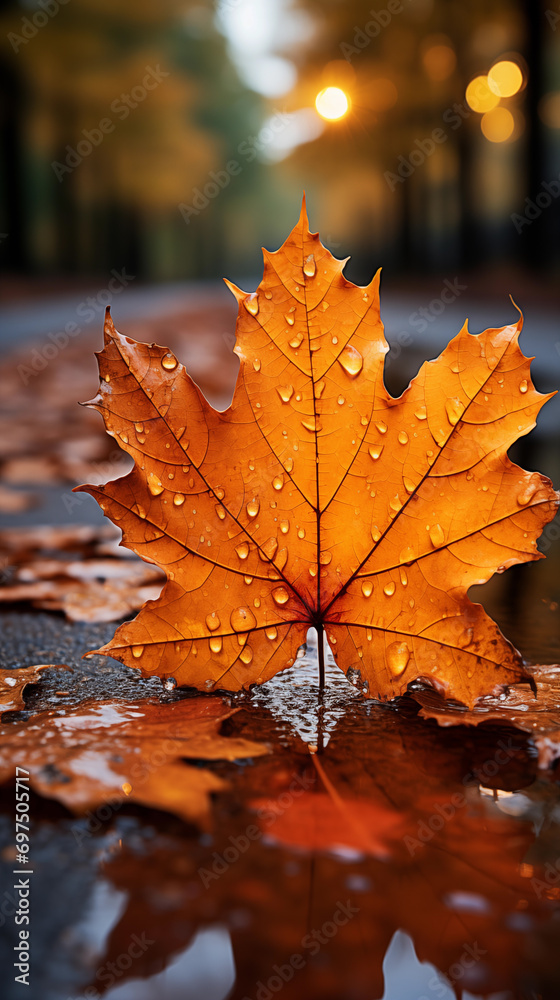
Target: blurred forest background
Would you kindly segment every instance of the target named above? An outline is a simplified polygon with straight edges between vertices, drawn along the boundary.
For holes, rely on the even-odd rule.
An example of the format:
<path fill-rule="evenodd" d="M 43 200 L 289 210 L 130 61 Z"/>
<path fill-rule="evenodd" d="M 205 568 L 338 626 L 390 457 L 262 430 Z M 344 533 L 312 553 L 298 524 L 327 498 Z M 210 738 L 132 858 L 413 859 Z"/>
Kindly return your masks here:
<path fill-rule="evenodd" d="M 525 273 L 552 287 L 560 268 L 560 3 L 556 0 L 321 0 L 159 0 L 25 0 L 0 4 L 1 90 L 0 119 L 1 253 L 4 293 L 23 288 L 61 289 L 124 266 L 142 281 L 157 282 L 260 274 L 260 244 L 275 250 L 295 222 L 303 188 L 307 191 L 311 222 L 337 257 L 353 254 L 346 276 L 362 282 L 382 262 L 390 274 L 479 271 L 488 282 L 504 274 Z M 316 94 L 330 85 L 343 89 L 351 106 L 338 121 L 324 120 L 315 109 Z M 513 79 L 488 90 L 485 76 L 499 60 L 514 64 Z"/>

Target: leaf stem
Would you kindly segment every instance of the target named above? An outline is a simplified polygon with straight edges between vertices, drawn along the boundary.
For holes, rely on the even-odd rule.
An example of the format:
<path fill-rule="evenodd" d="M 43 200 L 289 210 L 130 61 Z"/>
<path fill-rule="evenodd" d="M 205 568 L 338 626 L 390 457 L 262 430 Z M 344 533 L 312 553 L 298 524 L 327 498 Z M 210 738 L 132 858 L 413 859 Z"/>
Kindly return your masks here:
<path fill-rule="evenodd" d="M 319 686 L 318 709 L 318 728 L 317 751 L 318 755 L 323 752 L 323 727 L 324 705 L 325 679 L 324 644 L 324 630 L 322 625 L 316 625 L 319 672 Z"/>

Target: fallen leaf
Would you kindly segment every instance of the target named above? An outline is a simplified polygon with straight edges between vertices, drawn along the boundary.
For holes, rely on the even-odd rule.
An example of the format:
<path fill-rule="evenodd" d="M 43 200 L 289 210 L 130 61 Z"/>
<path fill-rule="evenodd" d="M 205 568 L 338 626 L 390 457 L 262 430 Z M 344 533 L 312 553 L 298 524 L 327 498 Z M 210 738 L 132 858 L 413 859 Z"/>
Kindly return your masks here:
<path fill-rule="evenodd" d="M 114 557 L 107 557 L 107 542 L 114 539 L 113 529 L 77 527 L 60 529 L 48 528 L 23 529 L 0 533 L 0 554 L 8 582 L 0 587 L 0 603 L 27 602 L 38 608 L 63 611 L 70 621 L 103 622 L 116 621 L 139 609 L 149 599 L 157 599 L 164 579 L 161 570 L 135 559 L 122 549 L 109 550 Z"/>
<path fill-rule="evenodd" d="M 482 697 L 472 710 L 444 701 L 434 690 L 412 689 L 411 696 L 422 706 L 419 715 L 424 718 L 436 720 L 440 726 L 468 725 L 475 726 L 485 722 L 503 722 L 531 734 L 539 752 L 539 767 L 547 768 L 560 757 L 560 665 L 531 666 L 531 675 L 536 691 L 530 695 L 525 686 L 513 684 L 504 695 Z"/>
<path fill-rule="evenodd" d="M 0 511 L 4 513 L 18 513 L 33 507 L 36 503 L 36 497 L 27 491 L 15 490 L 0 485 Z"/>
<path fill-rule="evenodd" d="M 409 682 L 422 676 L 443 692 L 470 705 L 497 686 L 526 678 L 521 657 L 479 605 L 467 600 L 468 588 L 517 563 L 539 559 L 536 540 L 557 509 L 558 497 L 547 478 L 510 463 L 506 448 L 531 429 L 546 397 L 533 389 L 527 360 L 517 344 L 522 322 L 470 336 L 465 325 L 436 361 L 427 362 L 398 400 L 388 395 L 383 383 L 383 359 L 388 348 L 379 314 L 378 273 L 366 287 L 355 286 L 342 276 L 343 261 L 336 261 L 309 230 L 304 208 L 297 225 L 279 252 L 265 252 L 264 278 L 254 294 L 230 286 L 239 302 L 236 349 L 242 363 L 231 407 L 223 412 L 214 410 L 170 350 L 136 343 L 117 332 L 107 316 L 99 393 L 90 405 L 102 412 L 107 430 L 136 461 L 128 476 L 104 486 L 78 487 L 96 497 L 104 512 L 123 529 L 124 545 L 165 569 L 168 580 L 158 601 L 148 603 L 133 622 L 122 625 L 102 652 L 149 673 L 173 674 L 181 684 L 234 690 L 266 680 L 292 663 L 310 625 L 325 631 L 339 668 L 358 674 L 368 695 L 387 700 L 404 692 Z"/>
<path fill-rule="evenodd" d="M 119 701 L 89 701 L 67 710 L 49 710 L 35 715 L 24 723 L 0 726 L 0 783 L 11 780 L 16 764 L 30 771 L 30 787 L 43 796 L 56 799 L 76 814 L 83 814 L 105 803 L 118 810 L 125 799 L 173 813 L 187 821 L 208 823 L 209 794 L 226 789 L 228 784 L 208 770 L 184 764 L 180 759 L 229 760 L 259 756 L 269 752 L 264 745 L 241 738 L 229 738 L 219 735 L 220 724 L 239 710 L 227 708 L 219 698 L 200 697 L 167 704 L 148 702 L 136 704 Z"/>
<path fill-rule="evenodd" d="M 27 685 L 38 683 L 41 673 L 47 669 L 53 669 L 70 670 L 68 666 L 60 664 L 55 665 L 44 664 L 27 667 L 10 669 L 0 669 L 0 712 L 16 711 L 26 707 L 23 698 L 23 692 Z"/>

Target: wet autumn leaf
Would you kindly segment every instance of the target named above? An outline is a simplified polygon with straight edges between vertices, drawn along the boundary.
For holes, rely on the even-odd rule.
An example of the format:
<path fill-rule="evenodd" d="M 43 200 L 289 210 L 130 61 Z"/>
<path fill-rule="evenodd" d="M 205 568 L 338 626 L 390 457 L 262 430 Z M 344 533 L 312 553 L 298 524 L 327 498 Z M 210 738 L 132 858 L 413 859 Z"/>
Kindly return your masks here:
<path fill-rule="evenodd" d="M 72 669 L 64 665 L 57 665 L 44 664 L 14 669 L 0 669 L 0 712 L 17 711 L 25 707 L 25 703 L 23 699 L 23 693 L 27 685 L 39 683 L 41 672 L 47 669 L 58 669 L 65 670 Z"/>
<path fill-rule="evenodd" d="M 465 326 L 436 360 L 426 363 L 401 397 L 393 399 L 383 385 L 383 358 L 388 349 L 379 312 L 379 273 L 363 288 L 342 277 L 343 261 L 336 261 L 309 230 L 304 208 L 297 225 L 279 252 L 264 252 L 264 277 L 256 292 L 248 294 L 230 285 L 239 303 L 236 352 L 242 362 L 231 408 L 214 411 L 173 354 L 162 347 L 139 344 L 117 332 L 107 317 L 99 394 L 90 404 L 102 413 L 107 430 L 136 461 L 132 473 L 103 487 L 82 487 L 123 530 L 124 545 L 166 570 L 168 580 L 158 601 L 148 602 L 133 622 L 122 625 L 102 651 L 148 674 L 174 675 L 181 684 L 234 690 L 265 680 L 292 663 L 310 625 L 325 631 L 339 668 L 358 672 L 368 695 L 387 700 L 401 694 L 414 678 L 426 677 L 441 691 L 470 705 L 500 684 L 523 680 L 525 675 L 520 656 L 481 607 L 468 601 L 467 589 L 516 563 L 539 559 L 535 543 L 559 502 L 548 479 L 510 463 L 505 450 L 530 430 L 546 398 L 532 387 L 528 362 L 517 344 L 522 322 L 473 336 Z"/>
<path fill-rule="evenodd" d="M 261 744 L 241 738 L 229 738 L 219 735 L 220 724 L 238 711 L 224 706 L 220 699 L 203 697 L 164 704 L 149 702 L 89 701 L 67 710 L 47 710 L 20 724 L 8 724 L 0 727 L 0 784 L 13 778 L 15 764 L 29 770 L 31 787 L 42 796 L 56 799 L 78 815 L 108 803 L 118 810 L 125 799 L 173 813 L 188 821 L 207 822 L 210 794 L 227 788 L 227 784 L 209 770 L 184 764 L 181 759 L 225 760 L 261 756 L 269 751 Z"/>
<path fill-rule="evenodd" d="M 487 722 L 501 722 L 518 728 L 531 734 L 539 752 L 539 765 L 545 769 L 560 757 L 560 665 L 531 667 L 531 675 L 536 690 L 530 695 L 525 686 L 513 684 L 506 693 L 499 696 L 486 696 L 471 710 L 445 702 L 434 690 L 414 690 L 410 693 L 421 706 L 420 717 L 435 719 L 440 726 L 470 725 L 474 726 Z"/>

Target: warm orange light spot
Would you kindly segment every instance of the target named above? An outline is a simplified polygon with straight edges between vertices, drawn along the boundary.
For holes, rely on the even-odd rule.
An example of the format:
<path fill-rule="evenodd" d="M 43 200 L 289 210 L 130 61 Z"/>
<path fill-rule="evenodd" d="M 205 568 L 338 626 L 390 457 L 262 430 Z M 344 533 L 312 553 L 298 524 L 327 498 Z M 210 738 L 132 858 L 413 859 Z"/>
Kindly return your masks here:
<path fill-rule="evenodd" d="M 445 80 L 454 72 L 456 65 L 456 55 L 453 49 L 449 45 L 441 44 L 437 44 L 432 46 L 425 51 L 422 57 L 422 61 L 427 74 L 432 80 L 437 82 Z"/>
<path fill-rule="evenodd" d="M 474 78 L 467 87 L 466 92 L 466 100 L 470 108 L 475 112 L 482 113 L 490 111 L 498 105 L 499 101 L 499 97 L 490 90 L 487 78 L 481 75 Z"/>
<path fill-rule="evenodd" d="M 131 784 L 127 782 L 126 782 L 121 785 L 122 789 L 126 795 L 130 795 L 132 788 Z"/>
<path fill-rule="evenodd" d="M 341 118 L 346 114 L 349 109 L 349 100 L 346 94 L 339 87 L 327 87 L 317 95 L 315 103 L 317 111 L 324 119 L 331 120 L 336 120 Z"/>
<path fill-rule="evenodd" d="M 523 84 L 523 75 L 517 63 L 510 60 L 505 60 L 497 62 L 493 65 L 488 74 L 488 85 L 491 91 L 500 98 L 505 98 L 510 97 L 517 93 L 521 88 Z"/>
<path fill-rule="evenodd" d="M 514 130 L 515 124 L 513 116 L 507 108 L 498 107 L 484 114 L 481 123 L 481 128 L 484 135 L 489 141 L 497 143 L 503 142 L 510 138 Z"/>

